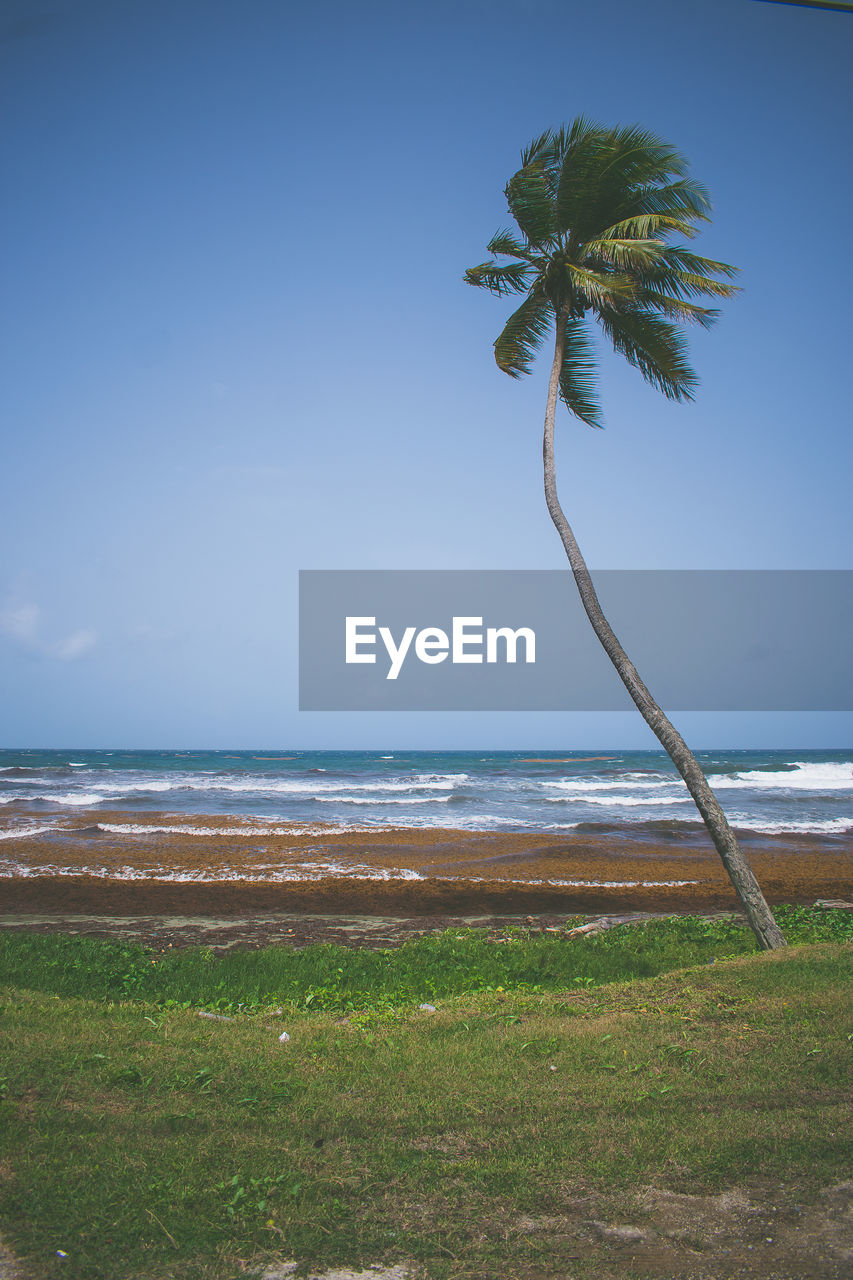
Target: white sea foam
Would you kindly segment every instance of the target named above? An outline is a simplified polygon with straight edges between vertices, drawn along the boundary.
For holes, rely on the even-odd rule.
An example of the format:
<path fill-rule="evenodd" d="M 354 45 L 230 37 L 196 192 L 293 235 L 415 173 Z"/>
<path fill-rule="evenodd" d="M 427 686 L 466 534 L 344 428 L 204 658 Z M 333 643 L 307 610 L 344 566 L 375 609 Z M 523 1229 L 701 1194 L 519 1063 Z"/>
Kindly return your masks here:
<path fill-rule="evenodd" d="M 67 793 L 51 796 L 46 795 L 38 798 L 42 800 L 57 804 L 71 806 L 85 806 L 103 803 L 106 797 L 102 793 L 90 792 L 79 792 L 77 793 Z"/>
<path fill-rule="evenodd" d="M 715 789 L 788 790 L 821 792 L 853 790 L 853 766 L 847 762 L 792 762 L 791 769 L 767 771 L 758 769 L 729 774 L 713 775 L 708 780 Z"/>
<path fill-rule="evenodd" d="M 451 791 L 460 782 L 467 781 L 467 774 L 453 775 L 415 775 L 411 778 L 366 782 L 317 779 L 275 779 L 257 775 L 251 779 L 234 779 L 214 778 L 202 783 L 183 776 L 165 781 L 146 781 L 98 782 L 98 787 L 106 793 L 115 796 L 135 792 L 197 791 L 263 795 L 276 794 L 311 797 L 319 793 L 332 795 L 351 792 L 384 793 L 404 793 L 427 790 Z"/>
<path fill-rule="evenodd" d="M 84 876 L 106 880 L 196 883 L 246 882 L 257 883 L 316 883 L 330 878 L 327 872 L 310 873 L 281 869 L 261 874 L 225 867 L 215 871 L 180 871 L 158 867 L 143 868 L 126 866 L 115 868 L 96 866 L 69 867 L 52 864 L 29 866 L 8 861 L 0 863 L 0 878 L 67 877 Z M 423 879 L 418 873 L 407 869 L 376 869 L 360 870 L 341 868 L 338 874 L 340 878 L 359 881 L 408 882 Z"/>
<path fill-rule="evenodd" d="M 542 787 L 561 790 L 582 795 L 588 792 L 635 791 L 647 792 L 651 790 L 678 787 L 682 785 L 678 779 L 648 778 L 637 782 L 628 777 L 619 777 L 607 780 L 557 779 L 540 782 Z"/>
<path fill-rule="evenodd" d="M 458 773 L 442 774 L 422 773 L 413 775 L 415 781 L 420 785 L 436 785 L 447 782 L 452 784 L 469 782 L 469 775 L 463 771 Z"/>
<path fill-rule="evenodd" d="M 692 803 L 691 797 L 687 795 L 676 795 L 664 797 L 637 797 L 612 795 L 604 797 L 592 795 L 582 797 L 544 797 L 547 803 L 566 804 L 571 804 L 574 798 L 575 803 L 609 808 L 614 807 L 620 808 L 647 807 L 655 808 L 668 807 L 675 804 Z"/>
<path fill-rule="evenodd" d="M 376 806 L 399 805 L 430 804 L 449 803 L 451 796 L 438 796 L 395 798 L 362 798 L 350 796 L 337 795 L 333 797 L 319 796 L 314 797 L 318 803 L 325 803 Z"/>
<path fill-rule="evenodd" d="M 185 825 L 167 825 L 116 823 L 99 822 L 95 825 L 101 831 L 120 834 L 145 835 L 156 834 L 201 836 L 202 837 L 225 836 L 232 837 L 243 836 L 248 837 L 277 835 L 294 836 L 324 834 L 325 828 L 313 826 L 260 826 L 212 827 Z M 336 824 L 335 831 L 342 829 Z"/>
<path fill-rule="evenodd" d="M 730 814 L 729 819 L 733 827 L 769 834 L 842 834 L 853 830 L 853 817 L 820 820 L 820 819 L 802 820 L 774 818 L 765 819 L 747 815 Z"/>
<path fill-rule="evenodd" d="M 458 781 L 464 781 L 467 775 L 449 776 L 416 775 L 409 779 L 362 782 L 351 780 L 334 781 L 323 779 L 269 779 L 259 776 L 249 779 L 213 779 L 200 781 L 198 775 L 187 777 L 181 775 L 167 780 L 148 778 L 100 778 L 92 780 L 100 796 L 112 798 L 143 793 L 198 792 L 222 792 L 239 795 L 279 795 L 310 798 L 318 793 L 329 794 L 352 792 L 377 793 L 406 793 L 428 791 L 451 791 Z M 53 779 L 15 777 L 15 786 L 46 789 L 57 786 Z M 64 797 L 75 792 L 64 792 L 59 795 L 46 795 L 41 798 L 67 803 Z M 29 792 L 22 792 L 18 798 L 26 798 Z"/>
<path fill-rule="evenodd" d="M 99 879 L 191 883 L 209 883 L 234 882 L 311 884 L 330 878 L 326 873 L 308 874 L 281 869 L 268 874 L 255 874 L 223 867 L 218 872 L 202 871 L 178 871 L 160 868 L 144 868 L 124 867 L 114 869 L 87 866 L 74 868 L 46 864 L 36 867 L 8 862 L 0 865 L 0 877 L 17 879 L 44 876 L 66 877 L 83 875 Z M 499 879 L 459 875 L 427 877 L 433 881 L 452 884 L 461 880 L 498 887 L 507 884 L 533 887 L 590 888 L 682 887 L 702 883 L 697 880 L 646 881 L 534 879 Z M 411 883 L 428 879 L 409 869 L 379 869 L 359 870 L 342 868 L 339 876 L 349 880 Z"/>
<path fill-rule="evenodd" d="M 522 880 L 502 881 L 498 883 L 525 884 L 562 887 L 596 887 L 619 888 L 657 887 L 681 887 L 703 883 L 699 880 L 637 881 L 565 880 L 550 880 Z"/>
<path fill-rule="evenodd" d="M 147 780 L 138 782 L 111 783 L 98 781 L 96 785 L 106 793 L 114 795 L 136 792 L 167 792 L 177 789 L 186 789 L 183 785 L 177 787 L 171 781 L 153 780 Z"/>
<path fill-rule="evenodd" d="M 33 826 L 27 827 L 12 828 L 0 830 L 0 839 L 19 839 L 51 831 L 57 829 L 51 826 Z"/>

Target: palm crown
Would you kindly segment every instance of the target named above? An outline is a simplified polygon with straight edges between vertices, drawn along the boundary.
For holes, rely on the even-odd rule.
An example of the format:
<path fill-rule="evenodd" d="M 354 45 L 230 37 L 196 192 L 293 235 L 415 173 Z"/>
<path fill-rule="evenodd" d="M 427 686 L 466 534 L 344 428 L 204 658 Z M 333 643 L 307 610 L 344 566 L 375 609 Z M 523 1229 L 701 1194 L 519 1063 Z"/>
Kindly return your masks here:
<path fill-rule="evenodd" d="M 591 426 L 602 426 L 588 316 L 595 318 L 614 347 L 670 400 L 690 399 L 697 379 L 687 361 L 683 325 L 686 321 L 708 326 L 718 314 L 695 300 L 732 295 L 737 268 L 695 255 L 672 238 L 694 236 L 711 208 L 706 188 L 689 176 L 687 163 L 677 151 L 651 133 L 636 127 L 605 128 L 579 116 L 571 125 L 540 135 L 522 153 L 522 166 L 504 188 L 509 209 L 522 235 L 500 230 L 487 245 L 489 253 L 511 259 L 502 265 L 494 259 L 466 271 L 465 281 L 499 294 L 527 294 L 494 344 L 497 366 L 514 378 L 530 372 L 531 361 L 554 320 L 564 333 L 559 393 L 570 411 Z"/>

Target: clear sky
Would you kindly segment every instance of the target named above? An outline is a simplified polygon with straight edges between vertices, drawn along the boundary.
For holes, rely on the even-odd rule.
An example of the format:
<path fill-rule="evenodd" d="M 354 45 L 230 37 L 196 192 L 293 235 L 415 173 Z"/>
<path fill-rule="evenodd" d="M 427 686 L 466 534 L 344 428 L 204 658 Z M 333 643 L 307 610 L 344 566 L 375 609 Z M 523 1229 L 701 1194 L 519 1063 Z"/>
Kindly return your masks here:
<path fill-rule="evenodd" d="M 491 350 L 509 306 L 460 282 L 507 216 L 502 190 L 529 138 L 582 112 L 606 123 L 641 123 L 677 145 L 712 192 L 716 213 L 697 250 L 741 266 L 743 293 L 691 348 L 703 384 L 693 406 L 671 405 L 603 352 L 604 433 L 561 416 L 558 448 L 562 499 L 592 568 L 852 568 L 849 336 L 853 15 L 742 0 L 448 0 L 307 4 L 270 0 L 6 0 L 0 25 L 3 328 L 0 610 L 0 746 L 578 747 L 647 745 L 653 741 L 638 717 L 618 714 L 299 714 L 296 703 L 296 593 L 299 568 L 561 568 L 562 551 L 541 499 L 540 442 L 547 359 L 521 384 L 497 372 Z M 678 723 L 696 745 L 850 746 L 851 715 L 680 715 Z"/>

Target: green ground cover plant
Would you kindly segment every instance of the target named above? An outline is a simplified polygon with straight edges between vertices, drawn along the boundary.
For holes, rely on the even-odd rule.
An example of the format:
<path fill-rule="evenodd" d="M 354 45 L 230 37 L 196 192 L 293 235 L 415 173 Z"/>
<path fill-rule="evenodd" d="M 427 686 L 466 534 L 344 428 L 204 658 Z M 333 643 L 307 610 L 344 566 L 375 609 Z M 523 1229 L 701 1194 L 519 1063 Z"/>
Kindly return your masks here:
<path fill-rule="evenodd" d="M 463 932 L 413 945 L 436 988 L 435 1013 L 419 1011 L 408 944 L 389 954 L 347 952 L 353 965 L 374 963 L 398 985 L 367 982 L 372 970 L 353 969 L 372 999 L 349 1011 L 344 1001 L 321 1009 L 306 995 L 332 983 L 327 970 L 342 948 L 310 948 L 289 957 L 309 967 L 290 971 L 281 956 L 261 952 L 215 958 L 188 951 L 168 960 L 175 983 L 208 973 L 228 976 L 224 998 L 213 984 L 186 1008 L 187 987 L 120 988 L 140 960 L 135 949 L 18 934 L 4 938 L 0 1002 L 0 1233 L 39 1277 L 224 1280 L 289 1257 L 316 1268 L 408 1260 L 429 1278 L 598 1276 L 604 1273 L 566 1230 L 543 1234 L 523 1224 L 564 1220 L 580 1202 L 595 1203 L 594 1217 L 628 1213 L 640 1185 L 714 1194 L 757 1177 L 795 1188 L 803 1200 L 846 1175 L 849 1062 L 851 1050 L 849 917 L 797 908 L 782 917 L 789 939 L 829 935 L 773 954 L 755 954 L 751 936 L 729 922 L 668 922 L 586 938 L 585 965 L 574 964 L 546 990 L 554 960 L 551 936 L 509 934 L 507 942 Z M 239 1002 L 266 973 L 300 975 L 304 983 L 288 1003 L 236 1012 Z M 198 1017 L 201 1006 L 230 1000 L 228 1021 Z M 79 995 L 84 953 L 97 991 Z M 465 979 L 458 969 L 466 956 L 482 966 Z M 681 957 L 667 929 L 683 931 Z M 55 989 L 74 980 L 74 995 Z"/>
<path fill-rule="evenodd" d="M 229 1013 L 282 1006 L 346 1011 L 397 1006 L 470 993 L 499 990 L 553 991 L 569 986 L 591 986 L 649 976 L 675 968 L 755 952 L 754 939 L 738 918 L 687 917 L 662 918 L 628 929 L 619 927 L 594 937 L 571 938 L 524 929 L 506 930 L 497 938 L 481 929 L 455 929 L 376 951 L 323 944 L 296 950 L 286 946 L 215 955 L 210 949 L 190 948 L 160 952 L 137 946 L 78 937 L 12 933 L 0 934 L 0 981 L 61 995 L 119 999 L 133 997 L 161 1004 L 186 1004 Z M 788 905 L 774 912 L 790 943 L 853 939 L 853 913 Z"/>

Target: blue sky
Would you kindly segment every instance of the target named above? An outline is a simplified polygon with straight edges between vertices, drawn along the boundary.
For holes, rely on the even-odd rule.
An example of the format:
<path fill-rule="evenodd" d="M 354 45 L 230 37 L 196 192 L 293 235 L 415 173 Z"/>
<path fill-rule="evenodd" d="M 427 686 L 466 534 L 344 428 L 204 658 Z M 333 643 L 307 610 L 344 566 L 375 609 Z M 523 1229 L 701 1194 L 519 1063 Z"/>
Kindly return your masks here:
<path fill-rule="evenodd" d="M 596 433 L 564 416 L 558 428 L 561 497 L 592 568 L 851 568 L 848 314 L 853 16 L 742 0 L 611 0 L 606 11 L 578 0 L 431 0 L 430 4 L 198 0 L 7 0 L 2 21 L 3 329 L 0 615 L 0 746 L 645 746 L 652 740 L 638 716 L 549 714 L 300 714 L 296 708 L 296 593 L 299 568 L 560 568 L 562 552 L 541 499 L 540 438 L 547 361 L 520 384 L 497 372 L 491 350 L 508 306 L 460 282 L 507 216 L 502 191 L 530 137 L 581 112 L 608 123 L 639 122 L 679 146 L 712 193 L 716 214 L 698 249 L 741 266 L 743 292 L 711 332 L 691 339 L 702 387 L 693 406 L 670 405 L 602 350 L 602 385 L 608 430 Z M 826 715 L 682 715 L 677 722 L 697 745 L 851 745 L 853 717 Z"/>

